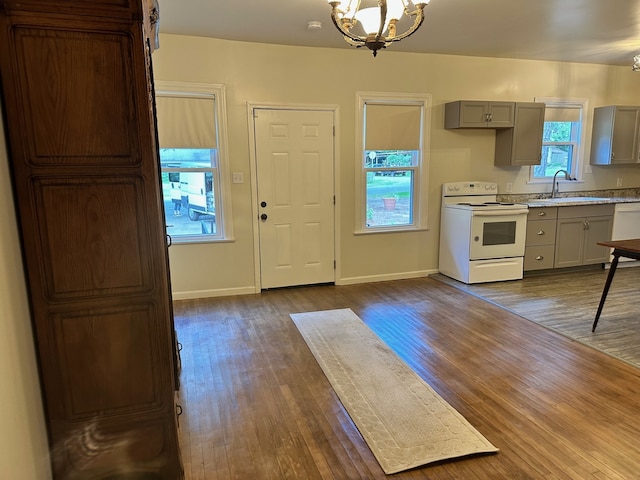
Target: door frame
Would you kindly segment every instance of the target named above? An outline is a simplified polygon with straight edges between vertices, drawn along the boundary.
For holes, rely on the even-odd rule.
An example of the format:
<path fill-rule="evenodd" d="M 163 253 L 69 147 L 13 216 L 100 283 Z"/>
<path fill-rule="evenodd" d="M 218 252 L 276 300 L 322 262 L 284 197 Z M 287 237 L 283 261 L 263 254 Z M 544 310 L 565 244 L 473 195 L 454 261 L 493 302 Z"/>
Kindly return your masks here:
<path fill-rule="evenodd" d="M 261 263 L 260 252 L 258 200 L 257 163 L 254 115 L 255 110 L 283 110 L 306 111 L 328 111 L 333 113 L 334 138 L 333 147 L 333 162 L 334 190 L 335 200 L 333 221 L 334 237 L 334 253 L 336 265 L 334 271 L 334 282 L 341 277 L 340 270 L 340 264 L 341 252 L 339 239 L 341 238 L 340 227 L 340 165 L 339 147 L 340 143 L 339 136 L 339 106 L 334 104 L 291 104 L 259 103 L 247 102 L 247 116 L 249 136 L 249 146 L 251 193 L 251 206 L 253 237 L 254 265 L 254 293 L 261 293 L 262 285 L 260 267 Z"/>

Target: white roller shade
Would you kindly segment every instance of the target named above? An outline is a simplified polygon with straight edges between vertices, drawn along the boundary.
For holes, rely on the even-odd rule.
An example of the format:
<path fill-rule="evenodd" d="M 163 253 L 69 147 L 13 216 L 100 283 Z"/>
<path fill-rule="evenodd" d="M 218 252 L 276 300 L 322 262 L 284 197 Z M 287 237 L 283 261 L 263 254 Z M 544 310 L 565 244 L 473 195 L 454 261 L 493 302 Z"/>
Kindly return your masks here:
<path fill-rule="evenodd" d="M 156 101 L 159 144 L 161 148 L 198 148 L 209 149 L 216 148 L 215 99 L 211 97 L 163 96 L 157 96 Z"/>
<path fill-rule="evenodd" d="M 366 104 L 365 150 L 418 150 L 420 146 L 421 116 L 421 105 L 398 105 Z"/>
<path fill-rule="evenodd" d="M 545 121 L 550 122 L 579 122 L 581 109 L 578 107 L 575 108 L 563 106 L 564 107 L 559 107 L 547 106 L 545 109 Z"/>

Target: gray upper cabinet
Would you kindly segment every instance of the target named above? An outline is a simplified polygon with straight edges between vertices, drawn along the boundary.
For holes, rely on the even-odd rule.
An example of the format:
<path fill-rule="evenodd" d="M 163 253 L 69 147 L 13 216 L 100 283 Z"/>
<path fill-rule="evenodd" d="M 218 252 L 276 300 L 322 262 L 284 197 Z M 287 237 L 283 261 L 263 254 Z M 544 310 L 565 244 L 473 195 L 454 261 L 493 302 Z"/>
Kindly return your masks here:
<path fill-rule="evenodd" d="M 512 128 L 514 124 L 515 102 L 472 101 L 463 100 L 451 102 L 445 104 L 445 129 L 472 128 Z"/>
<path fill-rule="evenodd" d="M 596 165 L 636 164 L 640 162 L 639 142 L 640 122 L 640 106 L 606 106 L 594 108 L 594 114 L 590 163 Z"/>
<path fill-rule="evenodd" d="M 513 128 L 501 129 L 496 131 L 496 139 L 494 164 L 498 166 L 518 166 L 537 165 L 541 164 L 543 131 L 544 125 L 545 103 L 520 102 L 515 104 L 515 118 Z"/>

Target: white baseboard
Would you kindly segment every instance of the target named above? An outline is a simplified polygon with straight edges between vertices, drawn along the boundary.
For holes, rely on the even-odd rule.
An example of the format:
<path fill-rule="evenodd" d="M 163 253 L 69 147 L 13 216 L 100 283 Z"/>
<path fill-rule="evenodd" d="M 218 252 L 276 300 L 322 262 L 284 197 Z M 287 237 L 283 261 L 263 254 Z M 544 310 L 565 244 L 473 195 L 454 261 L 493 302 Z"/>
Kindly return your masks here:
<path fill-rule="evenodd" d="M 241 287 L 222 289 L 176 292 L 172 292 L 172 300 L 181 300 L 239 295 L 256 294 L 261 293 L 259 288 L 252 286 Z M 366 283 L 397 280 L 426 277 L 439 271 L 436 269 L 432 270 L 426 270 L 388 274 L 343 278 L 335 281 L 335 285 L 350 285 Z"/>
<path fill-rule="evenodd" d="M 334 283 L 337 285 L 350 285 L 364 283 L 368 283 L 385 281 L 400 280 L 405 279 L 426 277 L 434 273 L 438 273 L 437 269 L 432 270 L 425 270 L 409 272 L 403 272 L 391 274 L 386 274 L 366 276 L 341 278 Z"/>
<path fill-rule="evenodd" d="M 253 286 L 249 286 L 245 287 L 240 287 L 224 289 L 178 292 L 172 292 L 172 300 L 181 300 L 201 298 L 206 298 L 239 295 L 255 294 L 260 292 Z"/>

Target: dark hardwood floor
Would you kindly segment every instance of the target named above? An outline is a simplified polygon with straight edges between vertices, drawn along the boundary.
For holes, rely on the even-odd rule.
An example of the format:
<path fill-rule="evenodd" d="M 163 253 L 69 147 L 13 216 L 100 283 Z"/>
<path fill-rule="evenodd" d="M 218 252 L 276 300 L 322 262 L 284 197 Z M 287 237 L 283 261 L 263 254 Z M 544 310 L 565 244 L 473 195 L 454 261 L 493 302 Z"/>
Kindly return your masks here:
<path fill-rule="evenodd" d="M 640 478 L 640 370 L 452 287 L 429 278 L 346 286 L 316 286 L 266 291 L 261 294 L 175 302 L 176 330 L 182 346 L 181 444 L 187 479 L 386 479 L 289 317 L 290 313 L 350 307 L 409 365 L 501 451 L 497 453 L 435 464 L 391 476 L 400 479 L 589 479 L 628 480 Z"/>
<path fill-rule="evenodd" d="M 596 332 L 592 334 L 592 326 L 609 270 L 597 266 L 578 269 L 565 269 L 526 276 L 521 280 L 467 285 L 440 274 L 431 277 L 480 297 L 580 342 L 601 350 L 640 368 L 640 303 L 638 299 L 640 280 L 640 268 L 619 268 L 614 277 Z"/>

